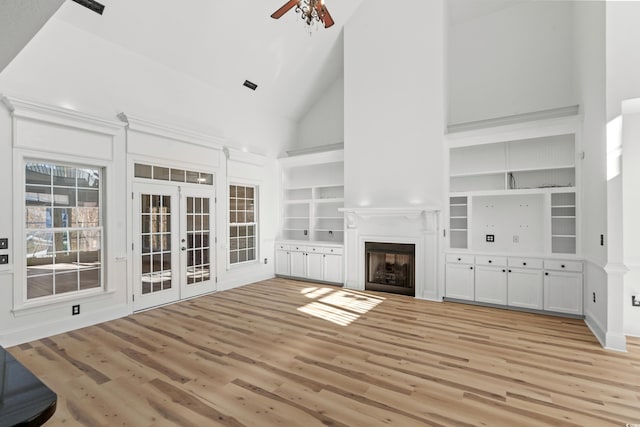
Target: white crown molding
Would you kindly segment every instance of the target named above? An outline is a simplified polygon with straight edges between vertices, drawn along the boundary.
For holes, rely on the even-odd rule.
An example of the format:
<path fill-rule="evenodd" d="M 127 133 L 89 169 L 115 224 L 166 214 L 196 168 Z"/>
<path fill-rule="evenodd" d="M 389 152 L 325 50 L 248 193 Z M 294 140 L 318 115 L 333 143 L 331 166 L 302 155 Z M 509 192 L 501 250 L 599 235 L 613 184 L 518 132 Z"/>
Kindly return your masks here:
<path fill-rule="evenodd" d="M 447 129 L 448 133 L 454 133 L 510 125 L 533 121 L 537 121 L 570 116 L 575 116 L 579 114 L 579 105 L 562 107 L 501 117 L 448 125 Z"/>
<path fill-rule="evenodd" d="M 236 162 L 241 163 L 259 166 L 263 166 L 268 163 L 268 158 L 262 155 L 247 152 L 230 147 L 225 147 L 223 151 L 228 160 Z"/>
<path fill-rule="evenodd" d="M 306 148 L 294 149 L 286 151 L 287 156 L 291 157 L 296 156 L 310 154 L 332 151 L 343 150 L 344 148 L 344 142 L 338 143 Z"/>
<path fill-rule="evenodd" d="M 512 116 L 507 118 L 484 121 L 485 126 L 463 128 L 453 131 L 450 125 L 449 132 L 444 137 L 450 148 L 516 140 L 575 133 L 579 131 L 582 118 L 578 113 L 578 106 L 559 109 L 568 114 L 559 114 L 555 116 L 550 113 L 546 115 L 541 112 L 539 116 L 535 113 L 523 120 L 521 116 L 526 115 Z M 507 120 L 515 117 L 519 119 L 514 121 Z"/>
<path fill-rule="evenodd" d="M 279 159 L 281 165 L 286 167 L 299 166 L 322 163 L 333 163 L 344 162 L 344 149 L 339 149 L 341 150 L 326 151 L 315 153 L 306 154 L 289 157 L 284 157 Z"/>
<path fill-rule="evenodd" d="M 224 138 L 176 127 L 170 126 L 147 120 L 121 112 L 116 116 L 127 126 L 129 130 L 152 135 L 203 146 L 210 148 L 223 149 Z"/>
<path fill-rule="evenodd" d="M 41 104 L 36 102 L 8 96 L 0 94 L 0 100 L 8 109 L 14 118 L 25 119 L 53 124 L 90 131 L 101 134 L 112 135 L 116 135 L 124 128 L 124 124 L 117 121 L 111 121 L 95 116 L 63 108 Z"/>

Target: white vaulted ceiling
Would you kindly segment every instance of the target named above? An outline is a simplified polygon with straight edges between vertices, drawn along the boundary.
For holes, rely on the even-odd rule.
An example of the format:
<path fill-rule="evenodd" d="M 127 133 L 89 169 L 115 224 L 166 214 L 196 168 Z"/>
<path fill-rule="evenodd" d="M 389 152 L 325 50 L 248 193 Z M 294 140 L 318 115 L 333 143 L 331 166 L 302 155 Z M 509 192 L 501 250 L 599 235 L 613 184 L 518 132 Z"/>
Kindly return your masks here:
<path fill-rule="evenodd" d="M 100 0 L 106 7 L 102 17 L 70 1 L 66 2 L 55 17 L 81 29 L 196 79 L 231 96 L 247 97 L 248 89 L 241 86 L 246 78 L 260 85 L 251 98 L 251 102 L 282 116 L 296 120 L 305 113 L 317 98 L 342 72 L 343 65 L 341 32 L 345 22 L 363 0 L 327 0 L 326 4 L 337 24 L 329 29 L 319 28 L 310 35 L 294 11 L 289 12 L 278 21 L 269 16 L 286 1 L 284 0 L 123 0 Z"/>

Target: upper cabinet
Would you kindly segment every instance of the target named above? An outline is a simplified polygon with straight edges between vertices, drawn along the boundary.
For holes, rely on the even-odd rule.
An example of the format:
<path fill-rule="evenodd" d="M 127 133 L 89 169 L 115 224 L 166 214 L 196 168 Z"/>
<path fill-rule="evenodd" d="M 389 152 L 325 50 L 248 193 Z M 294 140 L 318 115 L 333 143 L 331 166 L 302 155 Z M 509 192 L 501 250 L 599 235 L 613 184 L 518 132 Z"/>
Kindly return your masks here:
<path fill-rule="evenodd" d="M 335 151 L 284 158 L 280 160 L 282 179 L 283 196 L 282 201 L 283 208 L 282 216 L 281 239 L 288 240 L 312 241 L 342 243 L 344 239 L 344 215 L 339 209 L 344 207 L 344 156 L 342 150 Z"/>

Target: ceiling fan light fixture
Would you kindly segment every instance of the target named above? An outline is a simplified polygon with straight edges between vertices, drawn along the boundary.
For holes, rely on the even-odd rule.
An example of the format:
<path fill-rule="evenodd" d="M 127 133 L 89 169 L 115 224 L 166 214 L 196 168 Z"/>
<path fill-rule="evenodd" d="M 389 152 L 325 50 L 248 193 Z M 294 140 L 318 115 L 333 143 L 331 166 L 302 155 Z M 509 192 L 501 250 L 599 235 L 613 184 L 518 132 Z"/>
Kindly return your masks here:
<path fill-rule="evenodd" d="M 323 0 L 290 0 L 270 16 L 273 18 L 278 19 L 288 11 L 293 8 L 295 8 L 295 12 L 299 15 L 304 23 L 310 28 L 313 26 L 318 26 L 321 22 L 326 29 L 335 24 L 325 5 Z"/>

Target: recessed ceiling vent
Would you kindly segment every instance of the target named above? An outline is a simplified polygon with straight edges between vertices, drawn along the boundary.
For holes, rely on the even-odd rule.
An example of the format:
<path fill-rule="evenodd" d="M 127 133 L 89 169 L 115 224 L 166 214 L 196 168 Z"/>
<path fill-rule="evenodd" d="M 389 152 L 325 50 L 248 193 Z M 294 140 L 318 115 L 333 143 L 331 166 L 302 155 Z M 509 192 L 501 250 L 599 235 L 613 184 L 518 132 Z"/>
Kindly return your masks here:
<path fill-rule="evenodd" d="M 98 2 L 93 0 L 72 0 L 75 2 L 101 15 L 102 15 L 104 10 L 105 6 Z"/>
<path fill-rule="evenodd" d="M 255 91 L 257 89 L 258 85 L 248 80 L 244 80 L 246 81 L 242 85 L 250 89 Z"/>

